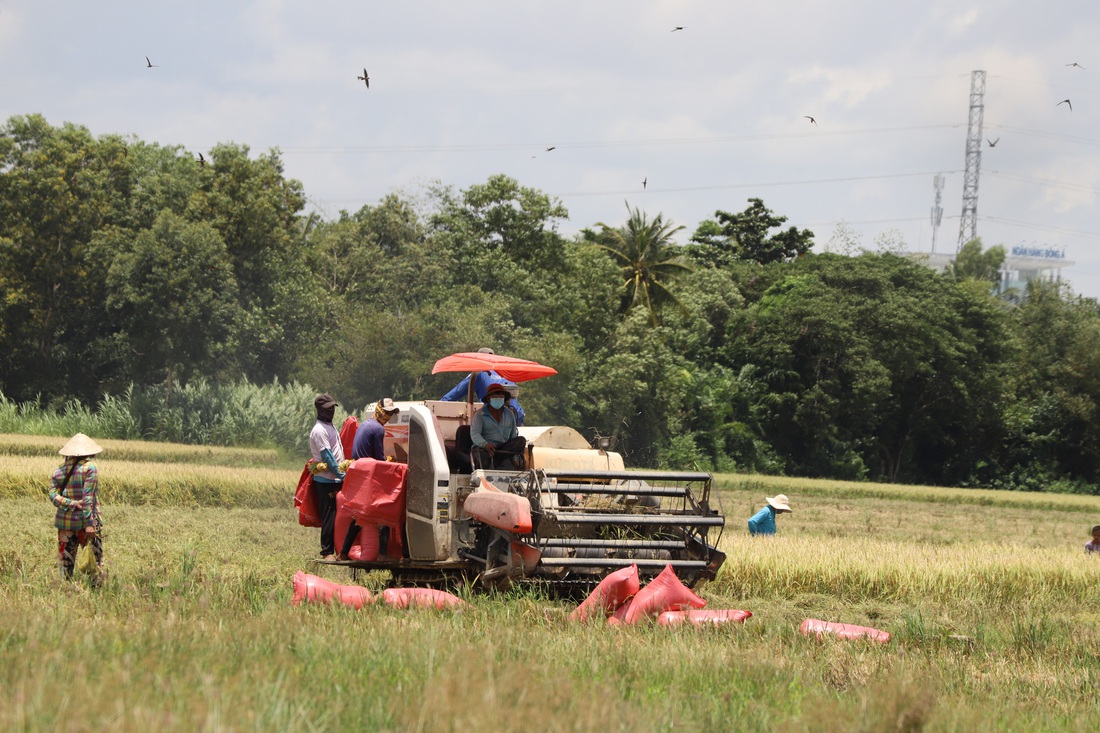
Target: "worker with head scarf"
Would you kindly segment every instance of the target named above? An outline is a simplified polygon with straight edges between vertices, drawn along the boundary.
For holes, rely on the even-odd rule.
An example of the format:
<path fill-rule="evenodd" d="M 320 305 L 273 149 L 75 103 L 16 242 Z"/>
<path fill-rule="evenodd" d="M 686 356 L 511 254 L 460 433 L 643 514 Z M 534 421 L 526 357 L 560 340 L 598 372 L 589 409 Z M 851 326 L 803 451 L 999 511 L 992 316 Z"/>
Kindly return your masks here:
<path fill-rule="evenodd" d="M 401 411 L 394 403 L 392 398 L 387 397 L 376 402 L 373 410 L 372 417 L 366 420 L 358 427 L 353 444 L 352 460 L 367 457 L 382 461 L 387 459 L 384 449 L 385 425 Z"/>
<path fill-rule="evenodd" d="M 72 579 L 78 548 L 90 544 L 98 570 L 92 582 L 99 583 L 102 577 L 103 548 L 102 539 L 102 522 L 98 497 L 98 470 L 92 458 L 103 450 L 98 443 L 83 433 L 77 433 L 58 451 L 66 460 L 52 473 L 49 498 L 57 508 L 54 524 L 58 531 L 58 565 L 63 579 Z"/>
<path fill-rule="evenodd" d="M 383 461 L 390 459 L 384 451 L 385 425 L 400 412 L 392 398 L 387 397 L 376 401 L 371 417 L 360 424 L 355 435 L 352 452 L 352 460 L 367 458 Z M 358 539 L 362 527 L 353 519 L 345 536 L 339 555 L 340 560 L 347 560 L 351 548 Z M 381 527 L 380 532 L 379 548 L 383 553 L 388 542 L 389 527 Z"/>

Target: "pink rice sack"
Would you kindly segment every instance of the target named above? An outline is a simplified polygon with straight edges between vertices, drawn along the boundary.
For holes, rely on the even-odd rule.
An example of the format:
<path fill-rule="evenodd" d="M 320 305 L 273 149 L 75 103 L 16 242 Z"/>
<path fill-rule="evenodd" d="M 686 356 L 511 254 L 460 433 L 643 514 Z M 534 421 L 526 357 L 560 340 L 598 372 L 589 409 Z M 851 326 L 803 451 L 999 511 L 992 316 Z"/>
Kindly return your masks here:
<path fill-rule="evenodd" d="M 388 588 L 383 591 L 380 597 L 383 603 L 388 606 L 401 609 L 418 608 L 430 608 L 439 609 L 458 608 L 467 605 L 462 599 L 448 592 L 440 590 L 427 588 Z"/>
<path fill-rule="evenodd" d="M 339 603 L 356 609 L 360 609 L 371 602 L 372 597 L 368 589 L 355 585 L 346 585 L 338 584 L 321 577 L 299 571 L 293 577 L 293 593 L 292 605 L 299 605 L 303 602 L 323 604 Z"/>
<path fill-rule="evenodd" d="M 815 619 L 807 619 L 802 622 L 799 630 L 803 635 L 821 638 L 826 635 L 847 639 L 866 639 L 880 643 L 888 643 L 892 636 L 887 632 L 868 627 L 831 622 Z"/>
<path fill-rule="evenodd" d="M 632 565 L 609 574 L 569 616 L 572 621 L 587 621 L 593 618 L 605 618 L 611 615 L 631 597 L 639 593 L 640 585 L 637 564 Z"/>
<path fill-rule="evenodd" d="M 687 610 L 662 612 L 657 619 L 658 624 L 664 626 L 675 626 L 687 624 L 697 626 L 726 624 L 733 623 L 742 623 L 753 615 L 747 610 L 725 609 L 691 609 Z"/>
<path fill-rule="evenodd" d="M 662 572 L 638 592 L 635 596 L 618 608 L 612 618 L 614 622 L 625 624 L 634 624 L 644 619 L 659 616 L 662 612 L 675 610 L 700 609 L 706 605 L 706 601 L 698 596 L 680 581 L 671 565 L 667 565 Z"/>

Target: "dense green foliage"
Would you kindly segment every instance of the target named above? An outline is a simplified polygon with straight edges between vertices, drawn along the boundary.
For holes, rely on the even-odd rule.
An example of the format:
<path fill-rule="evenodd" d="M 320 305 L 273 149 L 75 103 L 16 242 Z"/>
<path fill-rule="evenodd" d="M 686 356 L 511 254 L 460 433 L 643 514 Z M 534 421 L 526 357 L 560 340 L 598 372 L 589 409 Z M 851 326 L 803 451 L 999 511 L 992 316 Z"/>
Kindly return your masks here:
<path fill-rule="evenodd" d="M 1100 310 L 1095 302 L 1048 283 L 1011 299 L 992 296 L 989 281 L 1004 251 L 969 243 L 950 272 L 939 273 L 895 254 L 865 252 L 853 257 L 812 253 L 813 233 L 792 226 L 754 197 L 743 212 L 717 211 L 683 247 L 672 239 L 682 226 L 627 204 L 626 221 L 595 224 L 570 238 L 559 231 L 569 214 L 560 201 L 502 175 L 460 191 L 439 184 L 414 199 L 395 194 L 329 221 L 306 211 L 302 184 L 285 178 L 277 150 L 256 156 L 240 145 L 220 144 L 198 161 L 192 152 L 109 135 L 97 138 L 78 125 L 51 126 L 39 116 L 13 117 L 0 130 L 0 388 L 6 430 L 67 431 L 81 425 L 100 435 L 300 449 L 313 390 L 331 391 L 350 413 L 385 394 L 400 399 L 436 398 L 452 386 L 456 375 L 429 375 L 433 361 L 449 353 L 483 347 L 552 364 L 560 376 L 523 385 L 521 398 L 532 424 L 565 424 L 615 437 L 629 464 L 1095 493 L 1100 489 Z"/>

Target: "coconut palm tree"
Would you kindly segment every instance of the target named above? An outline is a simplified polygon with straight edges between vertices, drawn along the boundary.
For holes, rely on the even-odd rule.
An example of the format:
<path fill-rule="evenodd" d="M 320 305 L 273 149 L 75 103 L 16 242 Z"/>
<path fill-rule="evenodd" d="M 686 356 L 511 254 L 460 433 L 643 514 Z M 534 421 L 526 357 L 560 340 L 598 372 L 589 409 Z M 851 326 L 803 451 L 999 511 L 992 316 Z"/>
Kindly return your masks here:
<path fill-rule="evenodd" d="M 633 208 L 627 203 L 629 218 L 624 226 L 615 228 L 601 222 L 596 225 L 602 229 L 602 243 L 595 245 L 609 254 L 621 268 L 624 312 L 640 304 L 648 310 L 651 322 L 655 325 L 659 322 L 658 313 L 662 305 L 670 301 L 682 309 L 683 305 L 668 288 L 677 275 L 694 270 L 686 259 L 676 253 L 673 236 L 685 228 L 665 221 L 661 213 L 651 220 L 637 208 Z"/>

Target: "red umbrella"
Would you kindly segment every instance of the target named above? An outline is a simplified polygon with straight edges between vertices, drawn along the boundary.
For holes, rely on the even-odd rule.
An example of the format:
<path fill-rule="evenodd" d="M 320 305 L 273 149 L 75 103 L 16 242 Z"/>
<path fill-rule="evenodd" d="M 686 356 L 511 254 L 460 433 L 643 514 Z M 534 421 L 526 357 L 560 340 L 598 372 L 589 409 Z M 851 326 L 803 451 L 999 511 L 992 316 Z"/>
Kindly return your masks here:
<path fill-rule="evenodd" d="M 495 371 L 506 379 L 516 383 L 558 374 L 554 368 L 532 361 L 500 355 L 476 352 L 464 352 L 450 355 L 437 361 L 432 370 L 432 374 L 447 372 L 466 372 Z"/>

